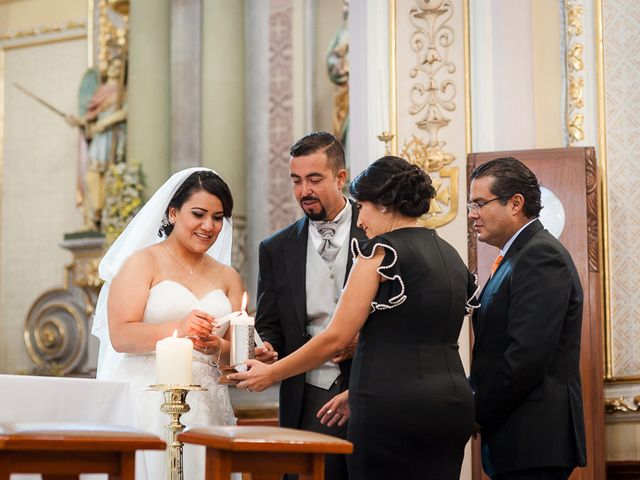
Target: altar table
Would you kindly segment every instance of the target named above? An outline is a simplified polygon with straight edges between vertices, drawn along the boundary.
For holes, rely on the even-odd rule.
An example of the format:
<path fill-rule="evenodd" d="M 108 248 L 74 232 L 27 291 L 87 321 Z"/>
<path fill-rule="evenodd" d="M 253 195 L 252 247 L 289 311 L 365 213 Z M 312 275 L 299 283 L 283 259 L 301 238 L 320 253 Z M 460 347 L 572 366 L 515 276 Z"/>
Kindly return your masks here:
<path fill-rule="evenodd" d="M 25 423 L 48 422 L 71 422 L 83 424 L 102 424 L 106 425 L 135 426 L 135 411 L 133 398 L 128 383 L 90 379 L 9 375 L 0 375 L 0 422 L 20 422 Z M 40 479 L 40 475 L 12 475 L 12 480 L 33 480 Z M 107 475 L 82 475 L 81 479 L 106 479 Z"/>

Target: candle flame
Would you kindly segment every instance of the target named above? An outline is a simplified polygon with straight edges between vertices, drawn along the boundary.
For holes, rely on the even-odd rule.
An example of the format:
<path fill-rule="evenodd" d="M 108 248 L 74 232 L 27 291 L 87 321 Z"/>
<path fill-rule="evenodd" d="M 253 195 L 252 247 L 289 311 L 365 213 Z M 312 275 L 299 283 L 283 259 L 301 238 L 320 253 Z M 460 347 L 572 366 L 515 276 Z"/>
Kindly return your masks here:
<path fill-rule="evenodd" d="M 172 334 L 173 338 L 177 338 L 177 330 L 178 329 L 174 330 L 173 335 Z"/>
<path fill-rule="evenodd" d="M 241 310 L 244 311 L 246 310 L 247 304 L 247 292 L 245 291 L 242 298 L 242 305 Z"/>

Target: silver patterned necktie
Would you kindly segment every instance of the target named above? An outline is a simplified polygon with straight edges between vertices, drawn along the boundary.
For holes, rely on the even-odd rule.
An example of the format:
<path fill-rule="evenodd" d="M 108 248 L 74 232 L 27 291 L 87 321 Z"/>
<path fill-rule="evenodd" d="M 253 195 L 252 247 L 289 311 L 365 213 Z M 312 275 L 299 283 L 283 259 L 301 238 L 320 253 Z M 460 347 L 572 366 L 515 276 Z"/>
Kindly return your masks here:
<path fill-rule="evenodd" d="M 317 251 L 326 263 L 331 266 L 334 262 L 340 248 L 334 240 L 335 235 L 338 224 L 337 222 L 318 222 L 314 224 L 321 236 L 322 241 Z"/>

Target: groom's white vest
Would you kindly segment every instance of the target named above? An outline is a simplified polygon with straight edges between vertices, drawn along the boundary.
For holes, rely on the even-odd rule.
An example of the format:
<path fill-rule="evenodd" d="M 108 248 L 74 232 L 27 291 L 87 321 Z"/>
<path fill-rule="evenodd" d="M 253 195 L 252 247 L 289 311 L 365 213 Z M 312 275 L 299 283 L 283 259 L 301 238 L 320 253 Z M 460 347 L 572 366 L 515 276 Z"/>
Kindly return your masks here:
<path fill-rule="evenodd" d="M 343 288 L 346 271 L 347 257 L 349 253 L 349 235 L 347 235 L 331 267 L 322 259 L 314 246 L 310 236 L 307 241 L 306 268 L 306 298 L 307 320 L 307 333 L 313 336 L 325 329 L 333 314 Z M 317 368 L 306 373 L 306 383 L 328 390 L 341 373 L 338 365 L 330 361 Z"/>

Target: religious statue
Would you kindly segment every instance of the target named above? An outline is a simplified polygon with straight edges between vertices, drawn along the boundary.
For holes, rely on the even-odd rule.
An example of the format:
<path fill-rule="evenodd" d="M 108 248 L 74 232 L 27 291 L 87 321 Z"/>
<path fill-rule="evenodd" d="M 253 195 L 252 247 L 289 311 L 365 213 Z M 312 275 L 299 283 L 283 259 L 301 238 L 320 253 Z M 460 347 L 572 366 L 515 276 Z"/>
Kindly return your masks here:
<path fill-rule="evenodd" d="M 334 136 L 346 147 L 349 119 L 348 120 L 349 106 L 349 93 L 348 88 L 349 66 L 348 59 L 349 41 L 349 37 L 347 25 L 348 18 L 349 4 L 349 0 L 343 0 L 343 22 L 340 28 L 335 35 L 327 55 L 327 65 L 329 77 L 336 87 L 334 96 L 332 118 Z"/>
<path fill-rule="evenodd" d="M 100 84 L 98 71 L 94 68 L 87 71 L 82 79 L 79 95 L 79 116 L 65 115 L 65 119 L 70 125 L 83 129 L 78 168 L 77 204 L 84 210 L 85 224 L 88 230 L 101 230 L 102 212 L 105 202 L 105 174 L 110 166 L 125 161 L 127 107 L 126 106 L 125 75 L 126 66 L 120 57 L 114 57 L 109 62 L 104 81 Z"/>

